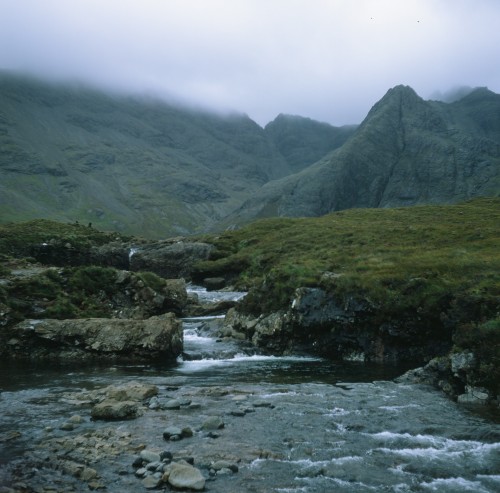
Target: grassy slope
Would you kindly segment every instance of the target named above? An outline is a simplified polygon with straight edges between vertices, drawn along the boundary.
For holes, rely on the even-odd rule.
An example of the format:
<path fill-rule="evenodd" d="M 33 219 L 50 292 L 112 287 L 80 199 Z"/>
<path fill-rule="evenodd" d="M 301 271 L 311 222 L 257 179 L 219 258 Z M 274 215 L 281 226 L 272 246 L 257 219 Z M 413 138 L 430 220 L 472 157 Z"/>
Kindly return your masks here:
<path fill-rule="evenodd" d="M 274 279 L 275 283 L 269 285 L 269 302 L 276 306 L 288 301 L 280 291 L 281 287 L 286 291 L 302 285 L 319 285 L 325 282 L 324 272 L 332 272 L 340 275 L 326 277 L 334 280 L 334 289 L 338 291 L 361 291 L 376 303 L 390 307 L 394 302 L 413 303 L 416 299 L 401 296 L 407 291 L 418 292 L 422 302 L 433 293 L 443 291 L 458 291 L 471 294 L 498 296 L 500 292 L 500 198 L 484 198 L 453 206 L 425 206 L 389 209 L 352 209 L 317 218 L 286 219 L 282 218 L 258 221 L 238 231 L 227 232 L 217 237 L 211 236 L 204 237 L 204 241 L 211 241 L 218 247 L 217 258 L 199 265 L 200 274 L 212 273 L 238 272 L 237 284 L 248 288 L 258 285 L 265 279 Z"/>
<path fill-rule="evenodd" d="M 480 198 L 462 204 L 443 206 L 424 206 L 390 209 L 353 209 L 315 218 L 261 220 L 237 231 L 227 232 L 217 237 L 204 237 L 205 241 L 213 242 L 218 248 L 212 259 L 197 266 L 199 278 L 217 275 L 232 276 L 237 286 L 251 290 L 240 309 L 257 315 L 289 306 L 295 288 L 302 286 L 320 286 L 336 297 L 353 296 L 370 301 L 375 310 L 374 327 L 386 320 L 405 320 L 408 315 L 440 330 L 442 324 L 451 324 L 455 350 L 472 350 L 478 358 L 479 364 L 474 383 L 486 386 L 497 395 L 500 391 L 500 198 Z"/>
<path fill-rule="evenodd" d="M 205 231 L 208 226 L 230 212 L 266 181 L 289 173 L 288 165 L 261 128 L 247 117 L 238 115 L 224 116 L 178 107 L 150 99 L 118 97 L 87 89 L 46 84 L 29 79 L 10 77 L 0 72 L 0 222 L 45 218 L 63 221 L 91 222 L 97 227 L 157 238 L 194 231 Z"/>

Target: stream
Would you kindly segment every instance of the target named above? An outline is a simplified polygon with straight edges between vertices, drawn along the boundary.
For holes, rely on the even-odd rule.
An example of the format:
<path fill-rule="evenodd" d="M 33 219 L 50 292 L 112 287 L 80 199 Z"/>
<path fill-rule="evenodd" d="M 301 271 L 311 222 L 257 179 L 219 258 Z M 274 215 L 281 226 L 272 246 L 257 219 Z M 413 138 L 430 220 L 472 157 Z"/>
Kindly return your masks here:
<path fill-rule="evenodd" d="M 221 317 L 199 317 L 184 319 L 184 356 L 172 365 L 115 365 L 72 366 L 0 363 L 0 487 L 12 487 L 19 478 L 26 491 L 89 491 L 89 485 L 34 463 L 29 457 L 49 439 L 62 440 L 69 436 L 82 437 L 97 430 L 104 432 L 110 427 L 151 449 L 168 450 L 176 457 L 191 457 L 207 479 L 205 490 L 219 493 L 372 492 L 458 492 L 491 493 L 500 491 L 500 426 L 494 418 L 459 406 L 437 391 L 425 386 L 398 384 L 392 380 L 408 368 L 340 362 L 305 356 L 276 357 L 262 355 L 241 341 L 217 339 L 214 335 Z M 191 404 L 174 410 L 147 410 L 143 416 L 134 420 L 109 423 L 91 421 L 89 410 L 64 397 L 69 393 L 130 381 L 158 385 L 160 402 L 179 398 Z M 133 452 L 127 451 L 91 465 L 99 472 L 101 490 L 126 493 L 146 491 L 134 474 L 132 466 Z M 195 431 L 192 437 L 167 443 L 161 435 L 165 426 L 189 426 Z M 244 293 L 208 292 L 193 286 L 190 290 L 204 302 L 240 298 Z M 238 471 L 210 476 L 207 464 L 220 458 L 238 464 Z M 224 427 L 209 435 L 199 428 L 211 415 L 223 419 Z M 60 430 L 60 424 L 76 413 L 82 416 L 84 422 L 72 431 Z M 52 461 L 51 451 L 44 460 Z"/>

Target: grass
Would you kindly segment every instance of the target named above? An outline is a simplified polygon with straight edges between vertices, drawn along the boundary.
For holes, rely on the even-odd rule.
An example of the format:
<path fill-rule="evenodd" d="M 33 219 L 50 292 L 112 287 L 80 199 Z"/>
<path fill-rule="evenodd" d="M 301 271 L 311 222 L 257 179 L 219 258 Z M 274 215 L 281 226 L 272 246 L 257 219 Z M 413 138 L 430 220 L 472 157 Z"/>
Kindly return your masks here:
<path fill-rule="evenodd" d="M 500 198 L 481 198 L 457 205 L 383 209 L 352 209 L 317 218 L 284 219 L 280 218 L 262 220 L 236 231 L 230 231 L 218 236 L 204 236 L 203 240 L 215 244 L 216 251 L 212 258 L 197 265 L 197 276 L 225 275 L 232 277 L 237 287 L 252 291 L 247 303 L 255 303 L 256 308 L 270 311 L 287 305 L 295 288 L 302 286 L 320 286 L 336 294 L 360 293 L 381 309 L 387 311 L 400 310 L 405 306 L 418 306 L 425 310 L 432 310 L 437 301 L 451 293 L 455 296 L 477 297 L 497 304 L 500 293 Z"/>
<path fill-rule="evenodd" d="M 127 241 L 129 238 L 114 232 L 103 232 L 88 226 L 76 223 L 63 223 L 42 219 L 18 223 L 14 223 L 0 224 L 0 254 L 13 256 L 18 258 L 29 256 L 32 247 L 47 242 L 56 242 L 60 244 L 64 244 L 68 243 L 75 248 L 87 249 L 91 246 L 99 246 L 116 240 Z"/>

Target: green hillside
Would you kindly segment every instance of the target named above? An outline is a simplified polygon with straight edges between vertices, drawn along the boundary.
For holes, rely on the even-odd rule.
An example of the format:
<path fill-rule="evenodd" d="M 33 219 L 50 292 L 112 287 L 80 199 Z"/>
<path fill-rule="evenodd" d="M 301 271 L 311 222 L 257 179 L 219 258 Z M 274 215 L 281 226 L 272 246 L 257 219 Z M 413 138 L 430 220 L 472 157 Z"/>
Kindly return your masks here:
<path fill-rule="evenodd" d="M 224 116 L 178 107 L 155 99 L 118 97 L 79 87 L 57 86 L 4 74 L 0 79 L 0 215 L 1 221 L 48 218 L 56 220 L 90 222 L 101 228 L 156 237 L 203 230 L 230 212 L 265 182 L 288 174 L 290 170 L 286 162 L 258 125 L 242 114 Z"/>

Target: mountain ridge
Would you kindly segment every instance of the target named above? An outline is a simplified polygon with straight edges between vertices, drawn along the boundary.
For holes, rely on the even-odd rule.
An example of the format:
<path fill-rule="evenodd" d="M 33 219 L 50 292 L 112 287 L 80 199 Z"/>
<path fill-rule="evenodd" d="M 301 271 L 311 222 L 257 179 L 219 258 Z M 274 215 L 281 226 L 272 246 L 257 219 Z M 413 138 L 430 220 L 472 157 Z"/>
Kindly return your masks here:
<path fill-rule="evenodd" d="M 242 205 L 238 211 L 225 220 L 225 224 L 247 222 L 252 219 L 276 215 L 292 217 L 307 216 L 320 216 L 334 211 L 356 207 L 390 207 L 434 203 L 451 203 L 477 196 L 498 195 L 500 188 L 500 123 L 493 116 L 500 113 L 500 96 L 487 92 L 488 103 L 495 103 L 486 118 L 488 131 L 484 132 L 475 110 L 478 103 L 484 103 L 484 90 L 474 91 L 465 98 L 465 102 L 446 103 L 423 101 L 411 87 L 399 85 L 391 89 L 373 107 L 351 137 L 339 148 L 313 165 L 298 173 L 264 185 L 254 197 Z"/>
<path fill-rule="evenodd" d="M 92 89 L 51 84 L 0 72 L 0 222 L 41 218 L 94 224 L 98 228 L 155 238 L 195 233 L 241 224 L 260 217 L 279 216 L 315 216 L 352 207 L 388 207 L 426 203 L 450 203 L 481 195 L 499 195 L 500 133 L 500 95 L 479 87 L 455 102 L 424 101 L 411 87 L 401 85 L 390 89 L 371 109 L 361 124 L 337 127 L 300 116 L 280 114 L 263 128 L 246 116 L 239 114 L 221 115 L 202 110 L 177 106 L 156 99 L 111 95 Z"/>

